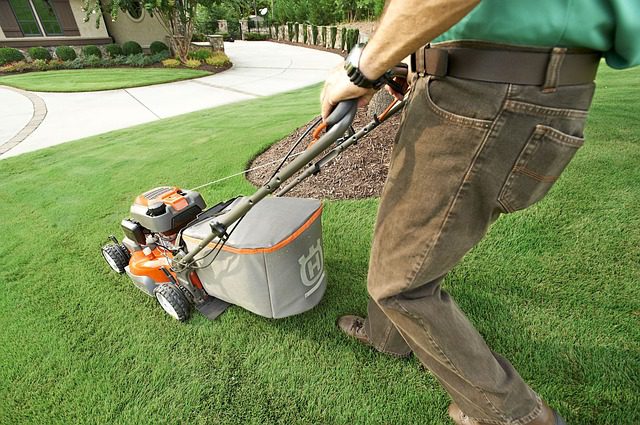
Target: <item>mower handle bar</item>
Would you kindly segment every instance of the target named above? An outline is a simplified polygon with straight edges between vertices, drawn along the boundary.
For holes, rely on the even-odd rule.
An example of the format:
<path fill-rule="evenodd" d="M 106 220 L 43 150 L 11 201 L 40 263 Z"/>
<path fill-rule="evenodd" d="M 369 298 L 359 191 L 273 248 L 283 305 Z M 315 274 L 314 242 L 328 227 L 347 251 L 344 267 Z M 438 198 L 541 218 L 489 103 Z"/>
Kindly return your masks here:
<path fill-rule="evenodd" d="M 255 204 L 278 189 L 281 184 L 303 168 L 346 133 L 355 118 L 358 100 L 354 99 L 340 101 L 326 120 L 327 131 L 312 145 L 300 155 L 284 167 L 252 195 L 241 199 L 239 203 L 229 211 L 211 224 L 211 233 L 200 242 L 197 247 L 183 256 L 177 255 L 172 262 L 172 268 L 179 272 L 189 267 L 196 255 L 204 249 L 217 237 L 222 237 L 231 225 L 246 214 Z M 406 76 L 406 67 L 397 66 L 393 68 L 393 72 L 399 76 Z"/>

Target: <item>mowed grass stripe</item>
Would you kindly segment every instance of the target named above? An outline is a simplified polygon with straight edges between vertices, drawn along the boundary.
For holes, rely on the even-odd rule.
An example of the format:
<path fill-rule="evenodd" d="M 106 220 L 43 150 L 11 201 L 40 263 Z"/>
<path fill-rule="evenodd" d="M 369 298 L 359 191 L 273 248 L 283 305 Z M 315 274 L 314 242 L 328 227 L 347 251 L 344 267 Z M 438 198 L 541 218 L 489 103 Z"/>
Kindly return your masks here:
<path fill-rule="evenodd" d="M 153 68 L 111 68 L 101 69 L 62 70 L 39 72 L 34 72 L 4 76 L 0 77 L 0 86 L 4 85 L 37 92 L 82 92 L 108 90 L 137 87 L 178 81 L 211 75 L 206 71 L 187 69 Z"/>
<path fill-rule="evenodd" d="M 0 423 L 38 423 L 63 422 L 156 423 L 446 424 L 447 396 L 433 377 L 423 371 L 416 360 L 403 361 L 387 358 L 342 337 L 333 324 L 342 313 L 365 313 L 367 259 L 378 200 L 328 202 L 323 219 L 328 290 L 323 302 L 309 313 L 275 322 L 233 307 L 213 323 L 198 315 L 186 324 L 176 323 L 126 279 L 111 273 L 98 252 L 107 234 L 119 234 L 119 223 L 136 195 L 163 183 L 192 187 L 242 170 L 250 158 L 318 113 L 318 87 L 191 114 L 103 135 L 0 161 L 0 235 L 0 280 L 3 284 L 0 305 Z M 637 378 L 640 358 L 639 308 L 640 212 L 639 129 L 632 124 L 640 111 L 637 69 L 618 73 L 603 68 L 587 131 L 587 143 L 546 199 L 529 211 L 504 217 L 492 227 L 490 234 L 447 278 L 446 286 L 495 350 L 510 358 L 534 389 L 565 414 L 570 424 L 640 424 Z M 202 190 L 209 204 L 253 190 L 243 178 L 236 178 Z"/>

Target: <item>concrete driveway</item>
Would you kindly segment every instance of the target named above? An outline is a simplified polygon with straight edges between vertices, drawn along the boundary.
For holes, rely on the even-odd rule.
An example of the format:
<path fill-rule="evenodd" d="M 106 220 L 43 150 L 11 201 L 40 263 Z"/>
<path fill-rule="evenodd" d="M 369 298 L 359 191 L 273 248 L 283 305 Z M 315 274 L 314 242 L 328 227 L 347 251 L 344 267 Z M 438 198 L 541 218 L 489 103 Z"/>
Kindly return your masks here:
<path fill-rule="evenodd" d="M 144 87 L 96 92 L 63 93 L 28 92 L 0 86 L 0 159 L 63 143 L 69 141 L 160 119 L 235 102 L 293 90 L 323 81 L 328 71 L 341 62 L 342 58 L 338 55 L 317 50 L 269 42 L 238 42 L 225 44 L 225 51 L 235 65 L 231 69 L 219 74 L 186 81 Z"/>

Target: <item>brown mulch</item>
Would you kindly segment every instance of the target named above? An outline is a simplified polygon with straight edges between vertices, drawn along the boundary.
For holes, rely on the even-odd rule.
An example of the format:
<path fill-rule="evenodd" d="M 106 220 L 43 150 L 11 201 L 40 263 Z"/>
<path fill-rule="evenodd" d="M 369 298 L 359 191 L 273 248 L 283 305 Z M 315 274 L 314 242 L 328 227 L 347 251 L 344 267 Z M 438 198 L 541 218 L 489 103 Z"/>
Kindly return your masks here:
<path fill-rule="evenodd" d="M 285 196 L 323 198 L 339 200 L 348 199 L 356 199 L 379 196 L 387 174 L 391 150 L 400 119 L 398 114 L 381 125 L 357 143 L 346 150 L 317 174 L 303 181 Z M 254 168 L 283 158 L 296 140 L 313 121 L 299 128 L 289 136 L 273 145 L 266 151 L 253 160 L 248 168 Z M 257 186 L 266 183 L 280 161 L 257 170 L 249 171 L 246 175 L 249 181 Z M 356 131 L 370 121 L 366 109 L 360 109 L 356 116 L 353 126 Z M 294 152 L 299 152 L 306 148 L 310 138 L 306 138 Z"/>

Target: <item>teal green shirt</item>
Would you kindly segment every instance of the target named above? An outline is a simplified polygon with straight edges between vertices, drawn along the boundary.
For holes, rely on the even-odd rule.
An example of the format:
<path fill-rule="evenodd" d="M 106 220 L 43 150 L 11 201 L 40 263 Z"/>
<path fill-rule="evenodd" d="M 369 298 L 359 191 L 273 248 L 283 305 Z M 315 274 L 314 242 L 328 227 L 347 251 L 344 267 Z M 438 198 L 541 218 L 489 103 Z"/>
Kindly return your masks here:
<path fill-rule="evenodd" d="M 468 15 L 433 42 L 456 40 L 479 40 L 511 44 L 535 46 L 580 47 L 601 51 L 608 65 L 614 68 L 625 68 L 640 64 L 640 0 L 481 0 L 480 4 Z"/>

